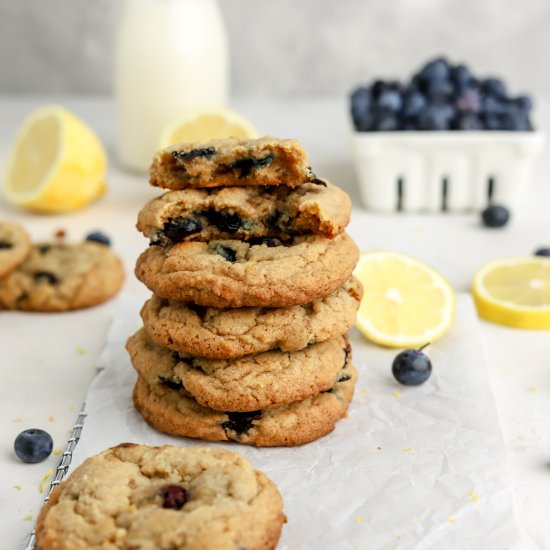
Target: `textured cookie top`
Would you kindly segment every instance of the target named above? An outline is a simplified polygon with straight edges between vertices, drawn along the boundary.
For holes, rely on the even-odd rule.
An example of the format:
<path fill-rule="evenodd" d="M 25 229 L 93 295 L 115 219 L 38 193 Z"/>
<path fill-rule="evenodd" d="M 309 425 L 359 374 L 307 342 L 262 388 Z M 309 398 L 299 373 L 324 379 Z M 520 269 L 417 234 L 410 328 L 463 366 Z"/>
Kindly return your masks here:
<path fill-rule="evenodd" d="M 262 473 L 253 469 L 248 461 L 239 454 L 219 449 L 197 447 L 189 448 L 169 446 L 157 447 L 129 444 L 122 444 L 86 460 L 53 493 L 37 519 L 37 550 L 128 550 L 132 548 L 163 550 L 218 548 L 222 549 L 273 548 L 277 541 L 284 518 L 281 498 L 274 484 Z"/>
<path fill-rule="evenodd" d="M 315 179 L 310 167 L 307 155 L 298 142 L 290 139 L 279 139 L 271 137 L 263 137 L 258 139 L 248 139 L 232 138 L 201 143 L 184 143 L 171 146 L 158 152 L 154 157 L 149 171 L 150 181 L 152 185 L 168 189 L 183 189 L 197 187 L 241 186 L 250 185 L 285 185 L 293 187 Z"/>
<path fill-rule="evenodd" d="M 164 298 L 179 301 L 190 301 L 200 305 L 219 307 L 265 306 L 278 307 L 307 303 L 327 296 L 342 286 L 349 279 L 357 261 L 359 252 L 352 240 L 345 232 L 333 239 L 327 239 L 317 236 L 298 236 L 280 246 L 257 245 L 235 240 L 212 241 L 208 243 L 196 242 L 179 243 L 168 249 L 152 245 L 138 258 L 135 274 L 151 291 Z"/>
<path fill-rule="evenodd" d="M 149 384 L 164 384 L 173 389 L 183 389 L 201 405 L 223 411 L 249 411 L 274 408 L 290 402 L 301 400 L 329 389 L 334 385 L 338 374 L 344 366 L 350 350 L 347 338 L 340 336 L 295 352 L 271 351 L 230 360 L 216 360 L 197 357 L 184 356 L 157 345 L 149 338 L 145 330 L 141 329 L 128 339 L 126 346 L 131 356 L 133 366 Z"/>
<path fill-rule="evenodd" d="M 329 296 L 308 304 L 274 308 L 249 307 L 220 309 L 198 306 L 194 304 L 166 300 L 154 295 L 142 306 L 141 315 L 149 336 L 159 344 L 184 354 L 220 359 L 229 359 L 276 349 L 284 351 L 297 351 L 311 344 L 344 334 L 353 326 L 362 295 L 362 285 L 356 278 L 351 278 L 342 287 Z"/>
<path fill-rule="evenodd" d="M 84 242 L 75 244 L 55 243 L 34 244 L 26 260 L 8 275 L 0 280 L 0 308 L 36 311 L 62 311 L 83 308 L 100 303 L 110 298 L 118 292 L 124 280 L 124 273 L 121 261 L 107 246 L 92 242 Z"/>
<path fill-rule="evenodd" d="M 357 373 L 350 363 L 341 371 L 333 388 L 311 397 L 272 409 L 247 412 L 221 412 L 202 406 L 183 392 L 172 389 L 162 384 L 149 384 L 139 376 L 133 393 L 134 405 L 147 422 L 157 429 L 165 433 L 215 441 L 232 441 L 259 446 L 291 446 L 305 444 L 325 435 L 334 429 L 335 423 L 346 414 L 348 406 L 352 398 L 357 377 Z"/>
<path fill-rule="evenodd" d="M 233 238 L 246 240 L 270 237 L 287 238 L 291 235 L 318 234 L 331 239 L 341 233 L 349 222 L 351 202 L 347 194 L 332 184 L 319 180 L 319 184 L 307 183 L 295 188 L 284 186 L 257 186 L 205 189 L 190 189 L 168 192 L 149 201 L 139 213 L 137 227 L 154 244 L 165 246 L 184 241 L 209 241 L 215 239 Z"/>
<path fill-rule="evenodd" d="M 30 239 L 23 227 L 18 224 L 10 222 L 0 221 L 0 277 L 2 277 L 17 267 L 26 257 L 30 249 Z"/>

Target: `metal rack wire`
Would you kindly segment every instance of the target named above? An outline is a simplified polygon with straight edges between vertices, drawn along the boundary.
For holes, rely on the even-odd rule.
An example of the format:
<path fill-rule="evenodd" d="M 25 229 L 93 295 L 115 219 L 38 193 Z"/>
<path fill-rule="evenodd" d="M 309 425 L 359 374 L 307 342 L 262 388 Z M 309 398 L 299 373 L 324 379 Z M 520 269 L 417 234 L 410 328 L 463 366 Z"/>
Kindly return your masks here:
<path fill-rule="evenodd" d="M 85 411 L 85 404 L 84 402 L 82 408 L 78 416 L 64 451 L 62 454 L 60 462 L 56 470 L 54 477 L 49 486 L 44 499 L 43 504 L 45 504 L 49 500 L 51 493 L 56 486 L 60 484 L 63 479 L 66 475 L 72 460 L 73 453 L 80 438 L 85 419 L 87 415 Z M 36 550 L 36 543 L 35 530 L 33 529 L 24 550 Z"/>

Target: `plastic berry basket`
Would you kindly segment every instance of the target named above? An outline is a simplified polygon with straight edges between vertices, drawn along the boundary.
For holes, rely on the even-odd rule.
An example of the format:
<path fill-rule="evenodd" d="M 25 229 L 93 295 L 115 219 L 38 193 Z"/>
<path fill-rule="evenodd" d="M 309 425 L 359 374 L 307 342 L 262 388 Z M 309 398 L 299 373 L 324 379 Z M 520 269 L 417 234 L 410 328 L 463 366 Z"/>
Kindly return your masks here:
<path fill-rule="evenodd" d="M 544 149 L 545 135 L 540 131 L 524 132 L 502 131 L 430 131 L 392 132 L 357 132 L 353 134 L 352 145 L 362 201 L 367 209 L 388 212 L 437 212 L 446 211 L 453 212 L 482 210 L 491 202 L 511 207 L 516 206 L 528 189 L 537 157 Z"/>

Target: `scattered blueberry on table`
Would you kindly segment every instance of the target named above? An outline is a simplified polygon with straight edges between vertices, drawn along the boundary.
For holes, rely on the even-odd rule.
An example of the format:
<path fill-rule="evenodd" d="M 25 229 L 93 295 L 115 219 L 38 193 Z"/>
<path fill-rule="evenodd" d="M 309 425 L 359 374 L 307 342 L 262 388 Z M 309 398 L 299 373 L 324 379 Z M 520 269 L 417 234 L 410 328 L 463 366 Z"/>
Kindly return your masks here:
<path fill-rule="evenodd" d="M 441 57 L 428 62 L 406 82 L 377 80 L 367 85 L 358 86 L 351 94 L 351 113 L 356 131 L 441 131 L 450 130 L 467 131 L 490 130 L 513 131 L 533 131 L 530 116 L 533 105 L 531 97 L 524 95 L 514 97 L 510 95 L 502 79 L 491 77 L 482 79 L 473 75 L 469 67 L 463 64 L 453 65 Z"/>
<path fill-rule="evenodd" d="M 110 239 L 107 235 L 100 231 L 95 231 L 88 234 L 85 239 L 87 241 L 97 242 L 106 246 L 110 246 L 111 242 Z"/>
<path fill-rule="evenodd" d="M 548 257 L 550 257 L 550 247 L 539 247 L 535 252 L 535 256 Z"/>
<path fill-rule="evenodd" d="M 418 350 L 414 349 L 408 349 L 401 352 L 395 357 L 392 366 L 392 372 L 395 379 L 401 384 L 411 386 L 415 386 L 423 384 L 430 376 L 432 371 L 432 365 L 430 360 L 427 355 L 423 352 L 422 348 Z"/>
<path fill-rule="evenodd" d="M 508 223 L 510 216 L 509 210 L 503 206 L 497 205 L 490 205 L 482 211 L 482 218 L 483 224 L 487 227 L 494 228 L 498 228 L 502 227 Z"/>
<path fill-rule="evenodd" d="M 46 431 L 39 429 L 27 429 L 20 433 L 16 438 L 14 444 L 14 449 L 15 453 L 23 462 L 30 463 L 35 463 L 43 461 L 51 454 L 53 447 L 53 441 L 51 437 Z"/>

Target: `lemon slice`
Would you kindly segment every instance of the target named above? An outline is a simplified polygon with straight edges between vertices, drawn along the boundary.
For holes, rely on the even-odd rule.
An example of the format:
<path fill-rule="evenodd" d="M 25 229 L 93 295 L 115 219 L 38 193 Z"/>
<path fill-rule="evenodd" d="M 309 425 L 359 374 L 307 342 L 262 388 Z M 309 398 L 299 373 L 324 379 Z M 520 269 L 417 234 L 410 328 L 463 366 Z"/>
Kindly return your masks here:
<path fill-rule="evenodd" d="M 550 258 L 540 257 L 530 258 L 510 258 L 494 260 L 482 266 L 474 276 L 472 291 L 479 316 L 485 319 L 496 323 L 518 328 L 535 329 L 550 329 Z"/>
<path fill-rule="evenodd" d="M 379 344 L 399 348 L 418 347 L 428 343 L 433 343 L 447 332 L 453 323 L 455 298 L 454 292 L 449 284 L 440 274 L 420 261 L 399 253 L 384 251 L 374 251 L 362 253 L 354 274 L 364 285 L 364 295 L 357 315 L 357 326 L 366 337 Z"/>
<path fill-rule="evenodd" d="M 251 122 L 235 111 L 225 108 L 209 108 L 207 109 L 189 110 L 180 118 L 170 125 L 163 131 L 159 144 L 160 149 L 182 142 L 202 142 L 214 139 L 222 139 L 231 137 L 244 138 L 256 138 L 260 135 Z"/>
<path fill-rule="evenodd" d="M 31 113 L 24 121 L 13 143 L 8 159 L 3 188 L 4 197 L 10 202 L 40 212 L 64 212 L 77 210 L 105 192 L 105 174 L 107 163 L 106 157 L 102 144 L 94 132 L 72 113 L 61 107 L 55 106 L 47 106 Z"/>

